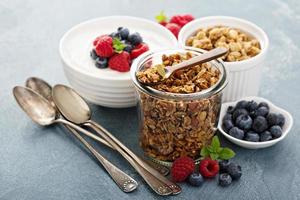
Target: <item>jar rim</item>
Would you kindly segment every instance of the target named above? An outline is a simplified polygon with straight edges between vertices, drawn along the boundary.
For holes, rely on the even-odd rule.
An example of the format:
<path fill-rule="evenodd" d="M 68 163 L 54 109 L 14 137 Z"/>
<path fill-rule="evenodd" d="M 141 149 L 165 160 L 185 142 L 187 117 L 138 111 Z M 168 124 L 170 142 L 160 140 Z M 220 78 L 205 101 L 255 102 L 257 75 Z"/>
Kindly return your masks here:
<path fill-rule="evenodd" d="M 173 53 L 181 51 L 189 52 L 188 51 L 199 54 L 206 52 L 206 50 L 204 50 L 192 47 L 185 47 L 183 48 L 165 49 L 161 49 L 147 52 L 136 58 L 132 64 L 130 72 L 131 77 L 134 84 L 137 89 L 149 95 L 153 96 L 157 98 L 179 100 L 177 99 L 186 100 L 190 100 L 206 98 L 210 96 L 214 95 L 222 91 L 226 86 L 228 82 L 227 73 L 228 73 L 223 61 L 220 59 L 216 59 L 209 62 L 220 70 L 221 76 L 218 82 L 211 87 L 207 89 L 203 90 L 199 92 L 183 94 L 181 93 L 174 93 L 162 91 L 155 89 L 150 86 L 143 85 L 137 80 L 136 73 L 146 61 L 154 55 L 159 53 L 168 52 L 168 51 Z"/>

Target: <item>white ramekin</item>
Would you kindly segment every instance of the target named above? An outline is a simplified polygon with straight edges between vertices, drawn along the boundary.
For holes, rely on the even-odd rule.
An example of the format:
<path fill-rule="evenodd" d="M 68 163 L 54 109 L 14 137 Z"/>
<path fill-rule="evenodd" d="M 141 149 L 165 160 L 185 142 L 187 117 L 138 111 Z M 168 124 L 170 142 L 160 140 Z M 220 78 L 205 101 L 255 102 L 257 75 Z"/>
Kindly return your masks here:
<path fill-rule="evenodd" d="M 178 38 L 179 46 L 185 46 L 185 42 L 188 38 L 190 36 L 194 35 L 198 29 L 203 28 L 211 27 L 219 25 L 227 26 L 239 29 L 244 32 L 250 34 L 260 42 L 261 52 L 256 56 L 246 60 L 235 62 L 224 62 L 228 72 L 228 78 L 229 82 L 226 89 L 224 91 L 223 101 L 226 102 L 231 101 L 235 101 L 243 97 L 248 96 L 257 96 L 259 91 L 260 81 L 265 58 L 268 50 L 269 44 L 269 40 L 265 32 L 261 28 L 254 24 L 248 21 L 241 19 L 233 17 L 223 16 L 210 16 L 194 20 L 183 27 L 180 32 Z"/>

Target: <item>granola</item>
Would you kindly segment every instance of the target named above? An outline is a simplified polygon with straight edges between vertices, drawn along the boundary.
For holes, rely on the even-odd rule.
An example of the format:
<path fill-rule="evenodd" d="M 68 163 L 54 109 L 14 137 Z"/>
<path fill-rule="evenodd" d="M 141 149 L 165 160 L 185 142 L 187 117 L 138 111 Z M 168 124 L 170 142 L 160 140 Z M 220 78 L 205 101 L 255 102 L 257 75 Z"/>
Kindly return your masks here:
<path fill-rule="evenodd" d="M 188 156 L 194 159 L 198 158 L 202 147 L 209 144 L 215 132 L 221 104 L 221 93 L 216 94 L 209 97 L 195 100 L 186 100 L 183 98 L 176 100 L 157 98 L 141 91 L 139 91 L 140 100 L 141 126 L 140 144 L 146 155 L 159 160 L 166 161 L 173 161 L 177 158 L 183 156 Z M 216 84 L 220 78 L 220 71 L 209 63 L 205 63 L 191 68 L 180 70 L 173 75 L 167 80 L 159 84 L 152 87 L 160 91 L 172 93 L 195 93 L 206 89 Z M 192 57 L 190 53 L 184 55 L 176 54 L 162 56 L 162 62 L 164 66 L 170 66 Z M 154 77 L 148 74 L 156 71 L 152 67 L 144 71 L 148 73 L 136 75 L 139 77 Z"/>
<path fill-rule="evenodd" d="M 243 32 L 241 30 L 224 26 L 217 26 L 213 27 L 207 28 L 202 28 L 197 31 L 196 34 L 188 38 L 186 42 L 186 45 L 206 50 L 210 50 L 217 47 L 224 47 L 228 49 L 228 53 L 224 56 L 222 58 L 224 61 L 231 62 L 239 61 L 248 59 L 255 56 L 260 53 L 261 49 L 260 45 L 258 40 Z"/>

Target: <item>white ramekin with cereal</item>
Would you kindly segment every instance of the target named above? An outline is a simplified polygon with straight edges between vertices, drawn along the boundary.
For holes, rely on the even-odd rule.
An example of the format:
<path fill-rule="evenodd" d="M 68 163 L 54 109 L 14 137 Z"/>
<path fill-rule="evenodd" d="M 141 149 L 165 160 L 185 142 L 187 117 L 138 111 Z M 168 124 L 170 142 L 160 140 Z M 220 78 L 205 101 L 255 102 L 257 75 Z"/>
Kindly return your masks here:
<path fill-rule="evenodd" d="M 223 57 L 222 58 L 228 71 L 228 78 L 229 82 L 227 87 L 224 91 L 224 101 L 234 101 L 245 96 L 255 96 L 258 94 L 261 76 L 265 58 L 268 50 L 269 42 L 267 35 L 260 27 L 248 21 L 238 18 L 223 16 L 211 16 L 209 17 L 205 17 L 192 21 L 183 27 L 180 32 L 178 38 L 180 46 L 189 46 L 206 50 L 210 50 L 217 47 L 225 47 L 229 49 L 228 54 Z"/>

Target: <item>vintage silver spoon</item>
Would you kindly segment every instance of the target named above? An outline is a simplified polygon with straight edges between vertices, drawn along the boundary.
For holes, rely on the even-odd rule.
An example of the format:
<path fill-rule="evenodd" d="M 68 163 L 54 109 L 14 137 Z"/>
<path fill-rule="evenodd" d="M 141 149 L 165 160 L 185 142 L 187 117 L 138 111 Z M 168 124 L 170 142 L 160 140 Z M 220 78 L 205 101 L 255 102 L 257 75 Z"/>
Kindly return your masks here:
<path fill-rule="evenodd" d="M 62 118 L 57 118 L 59 114 L 57 112 L 54 106 L 44 98 L 36 93 L 32 89 L 17 86 L 12 90 L 16 100 L 20 106 L 27 114 L 32 120 L 43 126 L 52 124 L 57 123 L 62 123 L 67 125 L 72 130 L 76 129 L 88 135 L 92 134 L 87 131 L 67 121 Z M 103 166 L 105 168 L 112 178 L 122 191 L 127 192 L 131 192 L 137 188 L 138 184 L 134 179 L 122 171 L 110 162 L 99 153 L 84 139 L 75 131 L 71 131 L 91 152 Z"/>
<path fill-rule="evenodd" d="M 42 96 L 54 105 L 55 105 L 52 98 L 52 88 L 45 80 L 35 77 L 31 77 L 27 79 L 25 84 L 26 86 Z M 152 162 L 152 161 L 142 159 L 146 162 L 163 175 L 165 176 L 169 174 L 169 170 L 168 168 L 157 163 Z M 103 139 L 99 137 L 98 137 L 97 141 L 113 149 L 113 147 Z M 78 132 L 77 131 L 65 125 L 64 124 L 65 127 L 75 134 L 74 132 Z"/>
<path fill-rule="evenodd" d="M 166 192 L 169 191 L 174 194 L 178 194 L 181 192 L 181 188 L 176 184 L 166 178 L 137 156 L 129 149 L 99 124 L 91 120 L 91 112 L 88 105 L 80 95 L 75 92 L 72 88 L 62 85 L 55 85 L 53 88 L 53 95 L 52 93 L 53 100 L 58 108 L 65 118 L 77 124 L 84 125 L 88 126 L 92 128 L 121 154 L 140 174 L 147 182 L 147 176 L 150 175 L 164 184 L 165 187 L 159 189 L 158 191 L 156 187 L 156 192 L 160 193 L 161 190 Z M 146 174 L 146 177 L 144 172 L 149 172 Z M 144 171 L 140 173 L 141 169 Z"/>
<path fill-rule="evenodd" d="M 196 56 L 190 59 L 175 65 L 171 66 L 167 66 L 160 69 L 161 70 L 160 75 L 162 76 L 161 79 L 160 79 L 155 82 L 150 83 L 146 82 L 143 82 L 137 78 L 138 81 L 142 84 L 151 86 L 159 84 L 165 81 L 175 72 L 182 69 L 187 68 L 204 63 L 215 59 L 225 55 L 228 51 L 228 49 L 227 48 L 219 47 L 214 49 L 213 49 L 202 54 Z"/>

